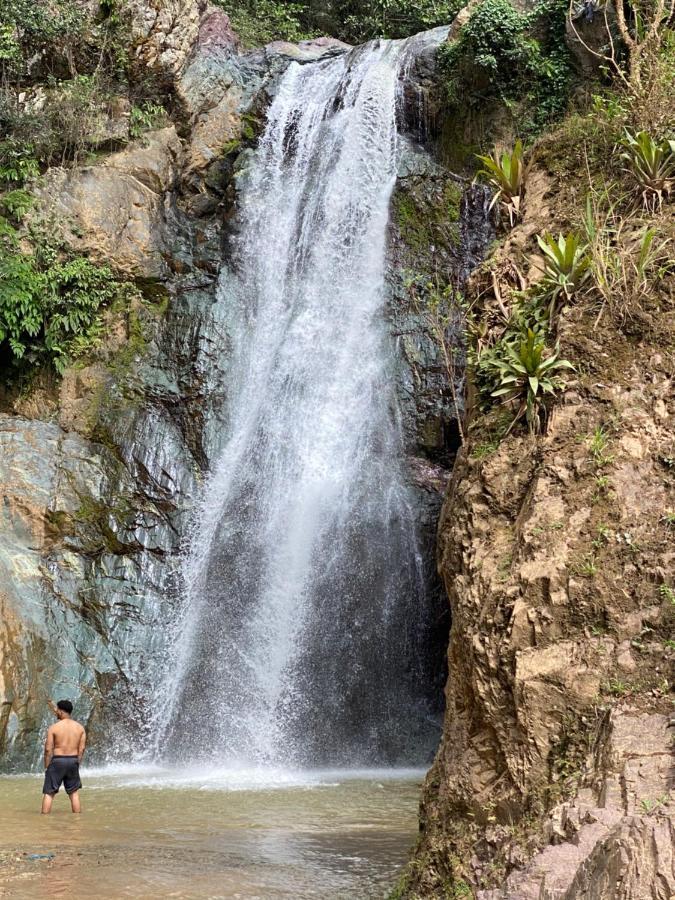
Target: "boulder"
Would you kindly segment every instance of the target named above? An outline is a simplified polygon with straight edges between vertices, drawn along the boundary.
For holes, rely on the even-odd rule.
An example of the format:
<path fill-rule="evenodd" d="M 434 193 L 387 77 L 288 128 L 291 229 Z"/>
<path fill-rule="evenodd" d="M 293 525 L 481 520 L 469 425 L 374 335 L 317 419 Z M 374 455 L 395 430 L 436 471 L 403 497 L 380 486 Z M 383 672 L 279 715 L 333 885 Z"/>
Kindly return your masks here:
<path fill-rule="evenodd" d="M 181 155 L 180 143 L 172 126 L 146 136 L 142 141 L 104 159 L 102 164 L 67 170 L 58 168 L 49 170 L 40 189 L 36 191 L 42 202 L 40 213 L 47 221 L 52 220 L 61 228 L 68 243 L 77 251 L 89 254 L 93 260 L 110 266 L 119 273 L 126 276 L 161 279 L 167 277 L 169 272 L 166 256 L 170 254 L 172 242 L 167 227 L 166 195 L 176 176 Z"/>

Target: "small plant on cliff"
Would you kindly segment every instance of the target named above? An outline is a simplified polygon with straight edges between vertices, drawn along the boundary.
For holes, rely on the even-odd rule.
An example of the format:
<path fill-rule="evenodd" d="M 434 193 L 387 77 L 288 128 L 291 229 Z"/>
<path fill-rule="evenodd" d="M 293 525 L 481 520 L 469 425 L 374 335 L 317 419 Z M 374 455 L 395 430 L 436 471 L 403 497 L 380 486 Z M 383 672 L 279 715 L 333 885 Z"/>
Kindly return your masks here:
<path fill-rule="evenodd" d="M 92 349 L 102 334 L 102 311 L 125 292 L 126 286 L 116 281 L 109 268 L 96 266 L 84 257 L 62 257 L 54 247 L 45 246 L 40 251 L 29 253 L 22 250 L 20 233 L 5 220 L 0 217 L 0 347 L 6 343 L 14 360 L 26 360 L 33 365 L 49 361 L 60 374 L 71 361 Z"/>
<path fill-rule="evenodd" d="M 561 370 L 575 368 L 569 361 L 561 358 L 557 346 L 554 351 L 547 350 L 544 336 L 529 329 L 516 340 L 506 338 L 485 353 L 481 365 L 492 379 L 495 386 L 489 395 L 493 398 L 499 398 L 505 403 L 517 405 L 516 412 L 508 431 L 525 415 L 530 432 L 536 433 L 540 431 L 545 410 L 545 396 L 554 394 L 562 387 Z"/>
<path fill-rule="evenodd" d="M 129 128 L 129 133 L 131 137 L 135 139 L 139 137 L 146 131 L 158 127 L 166 121 L 166 112 L 163 106 L 150 101 L 146 101 L 139 106 L 132 107 L 130 115 Z"/>
<path fill-rule="evenodd" d="M 23 189 L 17 189 L 0 195 L 0 213 L 16 223 L 20 223 L 34 204 L 34 198 L 29 192 Z"/>
<path fill-rule="evenodd" d="M 465 442 L 464 419 L 465 411 L 461 386 L 463 381 L 465 362 L 465 353 L 460 336 L 466 324 L 467 310 L 462 296 L 451 286 L 443 286 L 420 277 L 411 276 L 405 282 L 413 304 L 437 350 L 444 369 L 453 406 L 461 443 Z"/>
<path fill-rule="evenodd" d="M 547 233 L 543 238 L 537 236 L 538 244 L 545 257 L 545 270 L 544 277 L 538 287 L 540 295 L 549 300 L 549 324 L 553 323 L 557 305 L 562 298 L 563 302 L 568 301 L 577 293 L 589 276 L 590 259 L 586 247 L 577 234 L 559 235 L 557 239 Z"/>
<path fill-rule="evenodd" d="M 659 207 L 672 190 L 675 179 L 675 140 L 665 139 L 656 142 L 648 132 L 644 131 L 633 134 L 627 130 L 621 142 L 624 150 L 620 158 L 627 163 L 627 168 L 640 192 L 644 206 L 649 209 L 654 210 Z"/>
<path fill-rule="evenodd" d="M 511 228 L 521 216 L 526 174 L 526 170 L 523 159 L 523 148 L 522 141 L 518 140 L 512 151 L 505 151 L 500 155 L 496 147 L 490 156 L 476 155 L 483 165 L 483 169 L 479 170 L 478 175 L 483 175 L 496 192 L 491 203 L 491 209 L 498 201 L 507 214 Z"/>
<path fill-rule="evenodd" d="M 0 142 L 0 188 L 22 187 L 26 182 L 39 175 L 39 167 L 34 155 L 33 145 L 12 138 L 8 138 Z"/>

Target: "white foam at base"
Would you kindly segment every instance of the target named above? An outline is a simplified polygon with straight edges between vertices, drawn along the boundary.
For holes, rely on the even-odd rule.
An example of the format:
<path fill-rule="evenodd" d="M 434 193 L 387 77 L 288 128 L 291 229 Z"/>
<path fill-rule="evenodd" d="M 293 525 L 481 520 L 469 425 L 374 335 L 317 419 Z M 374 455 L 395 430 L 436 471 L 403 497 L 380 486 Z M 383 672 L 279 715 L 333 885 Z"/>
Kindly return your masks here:
<path fill-rule="evenodd" d="M 206 766 L 184 767 L 170 767 L 150 764 L 138 765 L 114 764 L 102 767 L 82 768 L 82 777 L 86 780 L 88 789 L 126 789 L 131 788 L 182 789 L 220 791 L 263 791 L 326 787 L 357 781 L 377 782 L 410 781 L 421 779 L 425 773 L 425 769 L 413 768 L 373 768 L 298 770 L 269 767 L 218 767 Z"/>

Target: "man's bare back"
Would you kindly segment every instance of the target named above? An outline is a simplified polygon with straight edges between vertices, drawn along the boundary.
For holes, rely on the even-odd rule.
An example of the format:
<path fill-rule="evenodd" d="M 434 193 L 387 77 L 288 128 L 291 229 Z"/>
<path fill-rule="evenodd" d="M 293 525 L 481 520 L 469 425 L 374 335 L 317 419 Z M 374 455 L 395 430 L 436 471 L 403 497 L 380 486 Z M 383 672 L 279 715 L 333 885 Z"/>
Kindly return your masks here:
<path fill-rule="evenodd" d="M 84 750 L 85 734 L 85 730 L 83 726 L 73 719 L 63 719 L 52 725 L 48 731 L 48 742 L 51 734 L 52 742 L 53 756 L 77 756 L 81 761 L 81 756 Z"/>
<path fill-rule="evenodd" d="M 81 783 L 78 769 L 86 747 L 86 733 L 84 727 L 70 716 L 73 708 L 71 701 L 60 701 L 56 705 L 50 702 L 50 707 L 59 720 L 48 728 L 44 751 L 45 777 L 43 791 L 42 814 L 50 813 L 54 796 L 63 784 L 70 799 L 73 813 L 79 813 L 81 809 L 79 795 Z"/>

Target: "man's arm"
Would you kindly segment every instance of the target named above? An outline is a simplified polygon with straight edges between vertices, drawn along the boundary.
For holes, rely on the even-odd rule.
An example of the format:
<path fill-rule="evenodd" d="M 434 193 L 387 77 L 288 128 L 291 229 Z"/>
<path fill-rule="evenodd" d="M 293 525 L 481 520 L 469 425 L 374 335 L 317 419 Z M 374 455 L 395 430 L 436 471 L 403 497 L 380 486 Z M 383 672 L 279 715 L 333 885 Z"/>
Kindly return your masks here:
<path fill-rule="evenodd" d="M 47 733 L 44 751 L 44 764 L 45 770 L 49 765 L 53 756 L 54 746 L 54 739 L 53 726 L 50 726 Z"/>
<path fill-rule="evenodd" d="M 79 740 L 78 749 L 78 762 L 81 762 L 85 751 L 86 743 L 86 732 L 83 727 Z"/>

